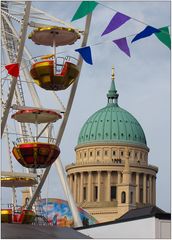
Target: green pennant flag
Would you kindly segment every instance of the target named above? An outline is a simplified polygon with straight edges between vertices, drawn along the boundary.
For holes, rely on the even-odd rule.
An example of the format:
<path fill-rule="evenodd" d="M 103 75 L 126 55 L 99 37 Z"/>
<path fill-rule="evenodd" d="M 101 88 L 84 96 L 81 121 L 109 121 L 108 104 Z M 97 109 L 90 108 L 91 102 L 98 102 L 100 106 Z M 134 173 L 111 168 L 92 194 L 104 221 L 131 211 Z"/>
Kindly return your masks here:
<path fill-rule="evenodd" d="M 81 18 L 92 12 L 95 8 L 97 6 L 98 2 L 92 1 L 83 1 L 80 5 L 76 12 L 71 21 L 73 21 Z"/>
<path fill-rule="evenodd" d="M 168 27 L 163 27 L 159 29 L 161 31 L 157 33 L 155 33 L 155 34 L 158 39 L 170 49 L 171 49 L 171 40 Z"/>

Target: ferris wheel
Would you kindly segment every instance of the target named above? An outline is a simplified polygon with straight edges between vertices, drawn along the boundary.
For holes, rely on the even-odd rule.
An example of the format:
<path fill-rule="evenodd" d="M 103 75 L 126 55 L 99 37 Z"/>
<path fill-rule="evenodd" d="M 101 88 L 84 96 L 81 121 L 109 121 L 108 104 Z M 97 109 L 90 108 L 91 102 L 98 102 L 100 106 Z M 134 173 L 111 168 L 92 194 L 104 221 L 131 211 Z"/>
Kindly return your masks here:
<path fill-rule="evenodd" d="M 69 189 L 62 164 L 59 156 L 60 152 L 60 144 L 69 116 L 76 90 L 82 66 L 82 57 L 76 58 L 66 55 L 61 56 L 57 54 L 58 50 L 61 46 L 71 45 L 78 41 L 81 41 L 81 47 L 86 46 L 87 42 L 91 20 L 91 14 L 87 15 L 84 31 L 77 29 L 70 24 L 32 6 L 31 2 L 23 2 L 17 1 L 9 2 L 1 1 L 2 31 L 2 64 L 1 68 L 2 84 L 2 93 L 1 102 L 2 110 L 1 135 L 3 144 L 2 151 L 7 147 L 7 154 L 3 154 L 4 158 L 1 165 L 4 166 L 3 161 L 8 162 L 8 171 L 2 170 L 1 177 L 2 187 L 10 187 L 12 190 L 14 210 L 17 204 L 16 188 L 21 187 L 29 187 L 31 198 L 25 207 L 25 210 L 31 210 L 36 200 L 40 195 L 41 189 L 49 173 L 51 166 L 55 165 L 71 209 L 73 215 L 75 226 L 81 226 L 82 224 L 76 207 Z M 35 55 L 35 51 L 29 50 L 27 43 L 37 49 L 41 54 Z M 67 91 L 62 100 L 58 93 L 63 91 Z M 53 99 L 50 103 L 45 106 L 46 99 Z M 18 166 L 24 167 L 22 171 L 16 171 Z"/>

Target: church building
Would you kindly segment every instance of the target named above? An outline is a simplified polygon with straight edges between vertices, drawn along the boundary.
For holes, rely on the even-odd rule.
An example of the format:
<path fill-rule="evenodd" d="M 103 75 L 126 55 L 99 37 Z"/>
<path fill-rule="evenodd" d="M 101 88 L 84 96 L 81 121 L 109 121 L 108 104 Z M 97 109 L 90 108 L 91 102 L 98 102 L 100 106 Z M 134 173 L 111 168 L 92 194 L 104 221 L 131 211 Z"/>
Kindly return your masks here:
<path fill-rule="evenodd" d="M 118 101 L 119 94 L 116 89 L 114 78 L 114 68 L 112 68 L 112 76 L 111 85 L 107 95 L 107 105 L 90 116 L 83 126 L 79 134 L 77 146 L 75 147 L 76 155 L 76 162 L 66 166 L 66 169 L 69 185 L 77 205 L 85 209 L 100 222 L 104 222 L 117 219 L 129 210 L 145 206 L 152 206 L 156 205 L 156 176 L 158 168 L 148 163 L 148 157 L 149 149 L 146 142 L 146 138 L 143 130 L 141 126 L 134 116 L 124 109 L 119 106 Z"/>

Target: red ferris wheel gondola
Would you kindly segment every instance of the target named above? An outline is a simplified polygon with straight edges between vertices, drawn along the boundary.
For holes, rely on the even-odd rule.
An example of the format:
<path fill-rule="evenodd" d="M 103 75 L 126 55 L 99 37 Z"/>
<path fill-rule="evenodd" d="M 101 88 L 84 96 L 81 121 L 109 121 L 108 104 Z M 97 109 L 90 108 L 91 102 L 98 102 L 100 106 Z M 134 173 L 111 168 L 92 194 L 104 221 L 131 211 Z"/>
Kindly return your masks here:
<path fill-rule="evenodd" d="M 54 144 L 47 143 L 33 142 L 27 142 L 29 143 L 25 143 L 17 144 L 17 145 L 13 147 L 13 151 L 12 151 L 17 161 L 23 166 L 27 168 L 45 168 L 49 166 L 56 160 L 60 153 L 60 151 L 59 147 Z"/>
<path fill-rule="evenodd" d="M 60 153 L 60 151 L 59 147 L 55 144 L 48 142 L 39 142 L 38 140 L 39 136 L 34 137 L 36 138 L 21 138 L 19 143 L 18 143 L 14 146 L 12 151 L 14 156 L 19 163 L 23 166 L 27 168 L 45 168 L 49 166 L 56 160 Z M 34 109 L 22 109 L 24 110 L 19 110 L 19 111 L 12 115 L 12 118 L 20 122 L 24 122 L 35 123 L 37 127 L 38 122 L 39 123 L 48 123 L 53 122 L 61 118 L 60 114 L 52 110 Z M 22 139 L 24 139 L 24 143 L 23 141 Z"/>

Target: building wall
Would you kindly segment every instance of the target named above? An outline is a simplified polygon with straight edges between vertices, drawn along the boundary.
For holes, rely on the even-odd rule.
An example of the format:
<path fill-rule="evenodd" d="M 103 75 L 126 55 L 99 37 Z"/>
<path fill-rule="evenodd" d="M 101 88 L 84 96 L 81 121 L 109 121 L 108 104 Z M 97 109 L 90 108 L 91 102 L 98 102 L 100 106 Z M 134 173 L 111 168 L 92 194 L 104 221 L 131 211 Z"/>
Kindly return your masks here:
<path fill-rule="evenodd" d="M 169 220 L 156 219 L 155 223 L 155 227 L 156 231 L 155 230 L 156 236 L 155 234 L 156 239 L 160 239 L 158 238 L 165 239 L 171 239 L 171 221 Z"/>
<path fill-rule="evenodd" d="M 133 145 L 129 146 L 109 143 L 107 144 L 103 143 L 105 144 L 98 144 L 90 145 L 88 146 L 84 145 L 80 147 L 76 147 L 76 162 L 77 164 L 98 163 L 120 163 L 124 162 L 125 158 L 125 152 L 129 150 L 129 159 L 131 163 L 138 163 L 142 165 L 147 165 L 148 161 L 148 155 L 149 149 L 144 147 L 139 146 L 137 147 Z"/>
<path fill-rule="evenodd" d="M 147 238 L 152 239 L 150 238 L 157 239 L 171 239 L 171 222 L 170 220 L 166 220 L 158 219 L 154 217 L 150 217 L 150 218 L 141 219 L 137 220 L 118 223 L 105 225 L 103 226 L 96 227 L 79 230 L 78 231 L 93 238 L 100 239 L 98 238 L 103 238 L 105 239 L 110 238 L 117 239 L 115 238 L 138 239 L 143 239 Z"/>
<path fill-rule="evenodd" d="M 129 239 L 127 238 L 134 239 L 154 238 L 156 237 L 155 232 L 156 234 L 155 227 L 155 218 L 153 217 L 151 218 L 143 219 L 125 222 L 118 223 L 114 224 L 109 224 L 104 226 L 89 228 L 81 230 L 77 230 L 80 232 L 93 238 L 99 239 L 100 238 L 105 238 L 103 239 L 112 238 L 114 239 L 119 238 L 124 238 Z"/>
<path fill-rule="evenodd" d="M 105 221 L 113 220 L 118 218 L 130 209 L 137 207 L 145 206 L 147 204 L 155 205 L 156 201 L 156 174 L 158 170 L 155 166 L 148 165 L 148 153 L 149 149 L 145 147 L 130 145 L 132 146 L 115 144 L 108 143 L 110 144 L 104 144 L 85 146 L 84 145 L 76 148 L 76 163 L 66 166 L 66 169 L 70 188 L 73 194 L 75 200 L 79 206 L 85 209 L 99 221 L 102 222 L 102 218 Z M 129 157 L 130 177 L 130 184 L 128 181 L 126 185 L 121 185 L 124 179 L 127 175 L 123 176 L 123 172 L 126 160 L 126 155 L 129 151 Z M 122 191 L 126 191 L 128 201 L 125 205 L 121 203 L 121 196 Z M 114 186 L 116 189 L 116 198 L 112 200 L 111 191 Z M 132 204 L 129 204 L 129 197 L 131 192 L 133 192 L 133 200 Z M 110 213 L 108 214 L 110 206 L 115 214 Z M 97 213 L 94 213 L 94 208 L 96 209 Z"/>

